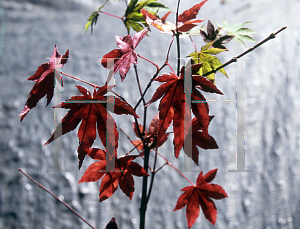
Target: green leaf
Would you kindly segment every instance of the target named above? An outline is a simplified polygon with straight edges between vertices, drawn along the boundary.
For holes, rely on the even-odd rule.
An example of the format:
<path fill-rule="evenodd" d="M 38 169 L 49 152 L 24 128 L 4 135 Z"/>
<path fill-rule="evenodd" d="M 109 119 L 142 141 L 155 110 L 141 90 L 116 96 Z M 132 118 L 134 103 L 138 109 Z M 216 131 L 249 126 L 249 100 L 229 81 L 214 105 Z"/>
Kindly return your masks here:
<path fill-rule="evenodd" d="M 138 32 L 144 29 L 144 27 L 140 24 L 136 22 L 132 21 L 131 23 L 130 21 L 130 25 L 134 31 L 135 30 L 137 32 Z"/>
<path fill-rule="evenodd" d="M 138 3 L 138 0 L 131 0 L 126 9 L 125 13 L 125 17 L 126 17 L 131 13 L 133 12 L 134 8 L 135 8 L 137 3 Z"/>
<path fill-rule="evenodd" d="M 206 50 L 210 47 L 212 46 L 213 42 L 209 42 L 211 43 L 208 43 L 200 49 L 202 50 L 200 51 L 205 51 Z"/>
<path fill-rule="evenodd" d="M 136 22 L 146 22 L 144 18 L 142 13 L 138 12 L 134 12 L 130 14 L 126 17 L 126 19 L 138 21 Z"/>
<path fill-rule="evenodd" d="M 206 50 L 204 50 L 203 53 L 208 54 L 215 55 L 220 53 L 224 51 L 229 51 L 226 49 L 212 48 Z"/>
<path fill-rule="evenodd" d="M 241 28 L 238 30 L 239 34 L 243 35 L 241 34 L 246 35 L 254 34 L 258 33 L 248 28 Z"/>
<path fill-rule="evenodd" d="M 242 39 L 246 41 L 255 42 L 257 41 L 255 40 L 251 37 L 247 35 L 240 35 L 240 37 L 239 35 L 240 39 Z"/>
<path fill-rule="evenodd" d="M 137 32 L 138 32 L 144 29 L 143 25 L 142 27 L 143 22 L 146 22 L 144 21 L 134 20 L 127 18 L 126 18 L 124 22 L 125 23 L 125 27 L 127 28 L 129 34 L 130 30 L 130 27 Z M 145 28 L 147 25 L 148 24 L 144 24 Z"/>
<path fill-rule="evenodd" d="M 87 20 L 88 20 L 88 21 L 85 26 L 85 34 L 87 31 L 89 26 L 91 25 L 91 35 L 93 31 L 93 25 L 96 25 L 99 15 L 100 10 L 104 7 L 107 2 L 111 0 L 106 0 L 104 4 L 99 7 L 98 10 L 93 12 Z"/>
<path fill-rule="evenodd" d="M 147 0 L 141 1 L 135 0 L 131 0 L 126 10 L 125 15 L 126 18 L 124 22 L 126 27 L 128 31 L 129 34 L 130 30 L 130 27 L 137 32 L 141 31 L 144 27 L 148 27 L 148 26 L 144 18 L 142 13 L 140 13 L 140 10 L 144 8 L 144 9 L 147 8 L 148 12 L 149 12 L 158 17 L 156 14 L 158 10 L 163 9 L 169 9 L 160 3 L 157 3 L 156 0 Z M 157 8 L 156 12 L 153 10 Z"/>
<path fill-rule="evenodd" d="M 249 23 L 249 21 L 248 21 L 244 23 L 230 24 L 224 19 L 221 25 L 218 24 L 218 26 L 223 27 L 223 28 L 227 33 L 227 35 L 231 35 L 235 36 L 234 39 L 245 46 L 247 45 L 243 42 L 246 41 L 248 41 L 256 43 L 258 42 L 248 35 L 258 33 L 248 28 L 243 28 L 243 26 L 247 23 Z"/>
<path fill-rule="evenodd" d="M 87 32 L 88 28 L 92 22 L 93 21 L 88 21 L 85 26 L 85 34 Z"/>
<path fill-rule="evenodd" d="M 144 8 L 145 10 L 149 11 L 158 12 L 167 11 L 171 11 L 175 12 L 176 11 L 172 10 L 171 9 L 167 7 L 163 4 L 157 2 L 151 1 L 151 2 L 147 4 Z"/>
<path fill-rule="evenodd" d="M 155 0 L 147 0 L 145 1 L 140 1 L 133 10 L 135 12 L 140 12 L 141 8 L 142 9 L 148 4 L 154 1 L 157 1 Z"/>
<path fill-rule="evenodd" d="M 91 34 L 93 31 L 93 25 L 96 25 L 99 15 L 98 11 L 94 11 L 90 16 L 88 19 L 88 21 L 85 26 L 85 34 L 87 31 L 89 26 L 91 25 Z"/>
<path fill-rule="evenodd" d="M 202 63 L 203 63 L 202 67 L 201 67 L 197 73 L 197 74 L 202 75 L 215 69 L 222 65 L 222 64 L 218 58 L 212 55 L 215 55 L 227 50 L 228 49 L 211 48 L 212 42 L 207 44 L 201 48 L 201 52 L 194 52 L 189 55 L 189 57 L 191 57 L 195 64 Z M 212 74 L 205 76 L 214 83 L 215 83 L 215 75 L 213 72 Z M 226 71 L 222 68 L 223 69 L 217 70 L 226 76 L 228 78 Z"/>

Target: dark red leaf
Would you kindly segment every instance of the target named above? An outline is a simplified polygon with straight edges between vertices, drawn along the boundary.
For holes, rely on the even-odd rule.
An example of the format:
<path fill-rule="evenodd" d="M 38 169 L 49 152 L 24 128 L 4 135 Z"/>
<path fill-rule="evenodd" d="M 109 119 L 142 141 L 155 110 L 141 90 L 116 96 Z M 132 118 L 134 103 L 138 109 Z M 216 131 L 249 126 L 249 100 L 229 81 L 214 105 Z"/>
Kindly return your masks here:
<path fill-rule="evenodd" d="M 103 67 L 107 68 L 107 64 L 110 59 L 113 59 L 114 61 L 114 65 L 122 55 L 122 53 L 120 49 L 115 49 L 110 52 L 106 54 L 102 57 L 101 63 L 103 66 Z"/>
<path fill-rule="evenodd" d="M 79 169 L 85 156 L 89 151 L 96 137 L 96 132 L 97 132 L 104 146 L 107 147 L 107 144 L 116 147 L 118 146 L 118 140 L 119 136 L 116 125 L 113 118 L 107 113 L 106 102 L 111 98 L 104 96 L 110 88 L 108 86 L 104 86 L 95 91 L 93 95 L 83 87 L 77 86 L 78 90 L 83 95 L 79 96 L 75 96 L 70 99 L 55 107 L 60 108 L 71 109 L 62 120 L 50 138 L 45 144 L 45 146 L 60 136 L 65 134 L 75 129 L 77 125 L 81 122 L 78 132 L 79 144 L 78 149 Z M 139 118 L 134 111 L 129 105 L 117 98 L 113 98 L 115 102 L 114 105 L 114 110 L 115 114 L 129 114 Z M 112 124 L 112 126 L 107 126 L 107 123 Z"/>
<path fill-rule="evenodd" d="M 54 90 L 55 74 L 61 77 L 58 71 L 55 72 L 55 69 L 60 68 L 66 63 L 69 56 L 69 50 L 62 56 L 58 53 L 56 44 L 54 50 L 50 58 L 49 63 L 45 63 L 39 66 L 35 74 L 28 78 L 28 79 L 36 82 L 29 94 L 29 96 L 23 110 L 18 116 L 21 116 L 20 121 L 22 121 L 29 111 L 37 105 L 38 101 L 47 95 L 47 101 L 46 106 L 48 106 L 52 99 Z"/>
<path fill-rule="evenodd" d="M 203 178 L 203 172 L 201 171 L 197 179 L 196 186 L 187 186 L 181 190 L 185 192 L 178 198 L 174 211 L 181 209 L 185 206 L 187 206 L 186 211 L 186 216 L 188 225 L 188 229 L 192 227 L 196 221 L 199 215 L 200 210 L 199 205 L 200 205 L 203 212 L 207 220 L 214 225 L 216 221 L 217 215 L 217 209 L 214 203 L 210 198 L 219 199 L 226 198 L 228 196 L 224 189 L 220 185 L 214 184 L 209 184 L 215 177 L 217 169 L 209 171 Z"/>
<path fill-rule="evenodd" d="M 198 120 L 195 117 L 192 121 L 192 147 L 188 147 L 184 146 L 184 151 L 187 156 L 192 158 L 192 159 L 198 166 L 199 151 L 197 147 L 197 146 L 206 150 L 209 149 L 218 149 L 218 146 L 215 140 L 212 136 L 209 135 L 209 138 L 206 138 L 203 133 L 202 131 L 202 127 L 199 124 Z M 214 116 L 210 116 L 210 122 L 213 117 Z M 188 151 L 190 150 L 191 152 Z"/>
<path fill-rule="evenodd" d="M 200 3 L 195 5 L 191 8 L 189 10 L 185 10 L 183 13 L 178 16 L 178 22 L 185 22 L 189 20 L 195 19 L 200 9 L 207 1 L 208 0 L 205 0 Z"/>
<path fill-rule="evenodd" d="M 106 168 L 107 160 L 104 159 L 103 150 L 95 149 L 89 149 L 89 156 L 94 157 L 96 159 L 100 159 L 100 161 L 96 162 L 89 166 L 78 183 L 96 181 L 100 179 L 104 176 L 101 182 L 100 189 L 100 193 L 99 197 L 101 202 L 107 199 L 113 195 L 119 185 L 122 190 L 131 200 L 135 189 L 134 186 L 134 180 L 132 175 L 139 176 L 149 176 L 145 169 L 135 162 L 132 161 L 138 156 L 125 156 L 117 159 L 115 154 L 115 169 L 112 171 L 107 171 Z"/>
<path fill-rule="evenodd" d="M 170 11 L 166 13 L 161 19 L 161 20 L 164 25 L 167 18 L 170 14 L 172 11 Z"/>

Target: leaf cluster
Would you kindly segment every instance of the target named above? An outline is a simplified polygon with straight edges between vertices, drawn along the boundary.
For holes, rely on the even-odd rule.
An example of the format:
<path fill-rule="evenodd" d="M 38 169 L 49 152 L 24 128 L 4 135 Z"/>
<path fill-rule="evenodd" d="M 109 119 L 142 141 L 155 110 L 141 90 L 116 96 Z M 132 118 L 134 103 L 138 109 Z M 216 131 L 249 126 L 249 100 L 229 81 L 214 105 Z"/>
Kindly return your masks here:
<path fill-rule="evenodd" d="M 113 49 L 102 57 L 101 65 L 110 72 L 105 85 L 98 86 L 56 70 L 68 62 L 69 54 L 68 49 L 63 56 L 58 53 L 56 45 L 49 62 L 39 66 L 35 74 L 27 79 L 35 81 L 24 108 L 20 114 L 22 120 L 31 109 L 35 107 L 40 99 L 46 96 L 48 106 L 53 96 L 53 83 L 56 77 L 62 75 L 69 76 L 85 83 L 91 84 L 94 88 L 93 94 L 82 86 L 76 86 L 80 95 L 75 95 L 53 108 L 70 109 L 58 125 L 45 145 L 49 144 L 58 138 L 74 130 L 79 126 L 77 135 L 79 144 L 77 150 L 80 169 L 86 156 L 95 160 L 84 173 L 78 183 L 101 181 L 99 192 L 99 198 L 101 202 L 111 197 L 119 187 L 126 196 L 131 200 L 135 191 L 133 175 L 143 177 L 143 188 L 141 204 L 141 215 L 145 212 L 152 188 L 155 175 L 164 165 L 155 170 L 157 154 L 166 160 L 166 164 L 178 171 L 168 160 L 158 153 L 158 149 L 173 135 L 174 154 L 177 159 L 181 151 L 193 160 L 195 164 L 199 164 L 199 148 L 206 150 L 219 148 L 217 142 L 209 133 L 209 126 L 214 116 L 210 115 L 205 93 L 212 93 L 223 95 L 216 85 L 216 70 L 229 78 L 221 62 L 216 55 L 228 50 L 224 45 L 234 39 L 245 45 L 244 41 L 256 42 L 250 35 L 256 33 L 250 29 L 243 27 L 246 22 L 231 25 L 224 20 L 217 30 L 208 19 L 206 31 L 197 25 L 205 20 L 196 19 L 200 10 L 208 0 L 204 0 L 179 14 L 177 12 L 175 24 L 168 22 L 167 18 L 173 12 L 169 8 L 155 0 L 131 0 L 125 9 L 124 16 L 120 17 L 103 12 L 103 8 L 110 0 L 106 0 L 104 4 L 91 14 L 85 26 L 85 32 L 91 25 L 91 33 L 101 13 L 116 17 L 122 20 L 129 35 L 115 37 L 118 49 Z M 211 198 L 220 199 L 228 197 L 225 191 L 220 185 L 209 183 L 216 177 L 217 169 L 213 169 L 203 176 L 203 171 L 199 174 L 195 184 L 179 173 L 193 185 L 182 188 L 183 194 L 179 197 L 174 210 L 179 210 L 186 206 L 186 213 L 188 228 L 192 227 L 199 215 L 201 206 L 205 217 L 214 225 L 217 217 L 217 209 Z M 144 57 L 140 56 L 135 50 L 136 46 L 147 36 L 151 25 L 163 33 L 172 35 L 172 40 L 169 46 L 166 59 L 162 67 Z M 135 73 L 141 96 L 140 100 L 134 108 L 118 94 L 112 95 L 114 86 L 108 85 L 112 77 L 118 72 L 123 83 L 132 65 L 135 65 Z M 205 43 L 198 52 L 194 43 L 195 51 L 185 56 L 191 57 L 191 64 L 182 67 L 178 61 L 176 74 L 168 61 L 174 38 L 177 39 L 178 60 L 180 57 L 180 38 L 189 37 L 193 43 L 191 35 L 201 35 Z M 131 141 L 134 148 L 123 156 L 119 156 L 119 134 L 116 122 L 110 112 L 117 115 L 130 115 L 134 118 L 133 131 L 139 140 Z M 156 71 L 143 92 L 139 83 L 139 77 L 137 71 L 138 58 L 142 58 L 156 67 Z M 158 112 L 146 129 L 147 107 L 159 100 Z M 146 102 L 144 96 L 154 80 L 161 83 L 150 100 Z M 138 122 L 139 117 L 135 111 L 141 100 L 143 103 L 144 115 L 143 125 Z M 155 160 L 153 170 L 148 164 L 151 151 L 155 153 Z M 97 134 L 103 146 L 103 149 L 93 147 Z M 133 161 L 138 157 L 144 158 L 144 167 Z M 117 228 L 114 217 L 106 228 Z M 171 71 L 167 74 L 159 74 L 166 65 Z M 162 11 L 169 11 L 160 18 L 157 14 Z M 130 154 L 136 149 L 140 152 L 138 156 Z M 151 181 L 149 190 L 147 184 L 151 170 Z M 134 36 L 130 36 L 130 28 L 137 32 Z M 172 132 L 166 132 L 172 126 Z"/>

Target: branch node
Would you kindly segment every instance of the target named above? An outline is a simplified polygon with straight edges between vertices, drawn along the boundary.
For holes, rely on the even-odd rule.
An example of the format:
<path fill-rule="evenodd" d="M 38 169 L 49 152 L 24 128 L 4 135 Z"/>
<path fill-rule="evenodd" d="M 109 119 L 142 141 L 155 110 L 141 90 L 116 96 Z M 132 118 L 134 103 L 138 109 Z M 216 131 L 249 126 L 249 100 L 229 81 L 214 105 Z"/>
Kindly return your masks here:
<path fill-rule="evenodd" d="M 269 36 L 269 39 L 274 39 L 276 37 L 272 32 Z"/>

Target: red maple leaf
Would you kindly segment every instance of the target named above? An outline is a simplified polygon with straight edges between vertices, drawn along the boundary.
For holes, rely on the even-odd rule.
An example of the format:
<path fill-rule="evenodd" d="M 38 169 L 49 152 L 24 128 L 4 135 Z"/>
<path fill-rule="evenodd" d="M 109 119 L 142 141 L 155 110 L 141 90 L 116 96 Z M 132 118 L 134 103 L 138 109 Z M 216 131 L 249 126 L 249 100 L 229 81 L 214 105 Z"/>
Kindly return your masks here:
<path fill-rule="evenodd" d="M 116 114 L 130 114 L 138 118 L 138 116 L 129 105 L 118 98 L 114 98 L 110 96 L 104 96 L 110 88 L 107 85 L 99 88 L 97 92 L 94 88 L 93 96 L 84 87 L 76 86 L 82 95 L 72 97 L 59 105 L 55 106 L 55 108 L 60 108 L 71 109 L 65 116 L 57 127 L 50 138 L 45 144 L 45 146 L 60 136 L 65 134 L 75 129 L 80 122 L 81 122 L 78 132 L 79 144 L 78 148 L 79 168 L 81 167 L 84 158 L 89 149 L 92 145 L 96 137 L 96 131 L 97 131 L 103 145 L 106 147 L 107 143 L 108 142 L 117 147 L 119 136 L 116 125 L 112 117 L 107 112 L 107 105 L 106 101 L 110 101 L 114 104 L 114 108 L 113 112 Z M 107 121 L 109 123 L 114 123 L 114 126 L 106 126 Z M 110 134 L 106 135 L 108 130 Z"/>
<path fill-rule="evenodd" d="M 178 16 L 178 22 L 186 22 L 196 18 L 196 17 L 198 13 L 201 8 L 208 0 L 205 0 L 195 5 L 188 10 L 186 10 L 181 14 Z"/>
<path fill-rule="evenodd" d="M 220 185 L 214 184 L 208 184 L 215 178 L 218 168 L 210 171 L 205 175 L 203 177 L 203 172 L 200 173 L 196 181 L 196 186 L 187 186 L 180 190 L 185 192 L 179 197 L 176 205 L 174 211 L 181 209 L 187 205 L 186 212 L 186 216 L 188 224 L 188 228 L 192 227 L 199 215 L 200 210 L 199 205 L 200 205 L 205 216 L 208 221 L 214 225 L 216 221 L 217 215 L 217 209 L 214 203 L 210 198 L 216 199 L 220 199 L 228 197 L 228 196 L 224 189 Z"/>
<path fill-rule="evenodd" d="M 194 162 L 198 165 L 199 151 L 197 147 L 198 146 L 203 149 L 207 150 L 208 149 L 218 149 L 218 146 L 214 138 L 210 135 L 209 134 L 209 138 L 207 138 L 205 137 L 203 131 L 202 133 L 202 128 L 197 119 L 195 117 L 192 121 L 192 142 L 191 147 L 185 145 L 183 146 L 185 154 L 190 157 L 191 157 Z M 209 116 L 210 120 L 208 121 L 211 121 L 212 120 L 214 116 Z"/>
<path fill-rule="evenodd" d="M 185 137 L 187 134 L 187 128 L 185 128 L 185 121 L 188 122 L 185 118 L 185 112 L 190 112 L 190 109 L 186 110 L 185 105 L 184 82 L 185 69 L 183 66 L 180 77 L 176 76 L 173 72 L 169 75 L 165 74 L 155 79 L 157 82 L 166 82 L 157 89 L 152 98 L 147 105 L 151 104 L 161 98 L 159 106 L 160 130 L 158 134 L 158 139 L 162 138 L 162 137 L 172 122 L 173 120 L 173 127 L 174 137 L 173 146 L 174 144 L 175 157 L 178 158 L 180 151 L 183 146 Z M 204 91 L 220 94 L 222 93 L 216 86 L 204 77 L 200 76 L 192 76 L 192 87 L 191 99 L 195 101 L 201 101 L 192 104 L 191 106 L 193 114 L 196 116 L 197 120 L 201 126 L 203 134 L 206 138 L 211 137 L 208 135 L 209 117 L 209 108 L 205 98 L 197 89 L 198 88 Z M 199 67 L 203 64 L 199 64 L 191 67 Z M 189 88 L 188 91 L 191 91 Z"/>
<path fill-rule="evenodd" d="M 157 136 L 159 129 L 159 124 L 160 120 L 159 117 L 159 113 L 155 115 L 155 116 L 152 120 L 149 126 L 149 131 L 145 130 L 145 134 L 146 144 L 147 146 L 153 148 L 157 148 L 161 146 L 167 139 L 169 135 L 170 134 L 164 134 L 161 139 L 157 139 L 155 145 L 153 145 L 154 142 L 157 137 Z M 135 140 L 131 143 L 136 146 L 138 150 L 144 150 L 143 140 Z M 137 127 L 135 122 L 134 121 L 132 126 L 135 133 L 138 138 L 140 138 L 137 128 Z M 139 123 L 139 127 L 141 134 L 143 131 L 143 126 L 140 124 Z M 144 153 L 141 153 L 141 157 L 143 154 Z"/>
<path fill-rule="evenodd" d="M 130 68 L 132 63 L 138 64 L 137 63 L 137 54 L 134 50 L 141 40 L 144 38 L 148 31 L 148 28 L 146 28 L 141 31 L 135 34 L 134 38 L 131 38 L 133 37 L 129 35 L 122 37 L 116 36 L 116 40 L 117 44 L 120 49 L 115 49 L 108 53 L 104 55 L 102 59 L 101 64 L 106 68 L 109 66 L 108 61 L 110 59 L 114 59 L 114 65 L 113 67 L 114 71 L 114 75 L 119 69 L 119 73 L 122 81 L 125 79 L 126 75 Z"/>
<path fill-rule="evenodd" d="M 62 56 L 58 53 L 56 44 L 54 50 L 50 58 L 49 63 L 45 63 L 39 66 L 35 74 L 29 77 L 28 79 L 36 82 L 29 94 L 29 96 L 23 110 L 18 116 L 21 116 L 20 121 L 22 121 L 29 111 L 37 105 L 38 101 L 47 95 L 47 101 L 46 106 L 48 106 L 53 96 L 55 78 L 54 77 L 56 73 L 60 78 L 60 73 L 55 71 L 55 69 L 60 68 L 66 63 L 69 56 L 69 50 Z"/>
<path fill-rule="evenodd" d="M 178 23 L 177 26 L 176 25 L 166 21 L 167 18 L 171 12 L 172 11 L 170 11 L 164 15 L 161 19 L 158 18 L 154 15 L 148 12 L 144 9 L 140 10 L 143 15 L 147 23 L 148 24 L 153 26 L 160 30 L 161 32 L 173 35 L 177 30 L 176 26 L 177 28 L 178 26 L 178 32 L 187 32 L 197 25 L 196 24 L 201 22 L 204 20 L 192 20 L 195 19 L 200 9 L 207 1 L 208 0 L 205 0 L 200 3 L 193 6 L 193 7 L 179 15 L 177 19 Z"/>
<path fill-rule="evenodd" d="M 94 159 L 100 160 L 90 165 L 78 183 L 87 182 L 95 182 L 103 177 L 100 187 L 100 193 L 99 198 L 101 202 L 107 199 L 113 195 L 119 185 L 121 189 L 131 200 L 135 189 L 134 186 L 134 180 L 132 175 L 139 176 L 149 176 L 145 169 L 137 163 L 132 161 L 138 156 L 124 156 L 120 158 L 115 158 L 115 171 L 106 171 L 106 167 L 107 163 L 106 158 L 106 151 L 96 148 L 92 148 L 88 151 L 87 155 Z"/>

